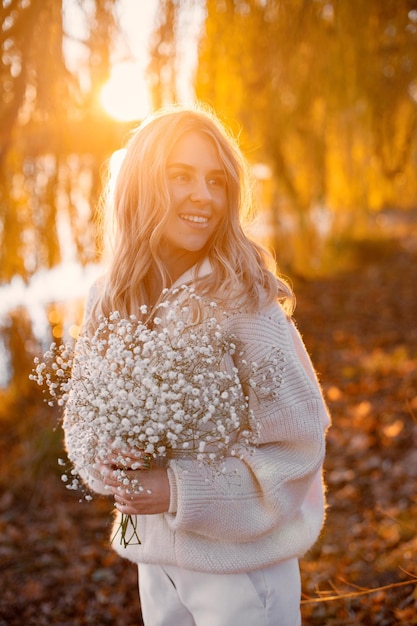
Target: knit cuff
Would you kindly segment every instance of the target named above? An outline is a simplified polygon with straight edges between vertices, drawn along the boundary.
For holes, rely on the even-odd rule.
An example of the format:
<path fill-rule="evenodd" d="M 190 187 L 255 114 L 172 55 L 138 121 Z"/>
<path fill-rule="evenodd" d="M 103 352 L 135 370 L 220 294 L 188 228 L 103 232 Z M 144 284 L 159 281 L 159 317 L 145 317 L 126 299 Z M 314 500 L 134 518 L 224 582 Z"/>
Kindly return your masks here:
<path fill-rule="evenodd" d="M 170 486 L 170 504 L 168 512 L 170 514 L 176 514 L 177 510 L 178 496 L 178 492 L 176 480 L 175 475 L 172 469 L 169 466 L 167 469 L 167 473 Z"/>
<path fill-rule="evenodd" d="M 83 482 L 87 485 L 90 490 L 99 494 L 108 496 L 112 494 L 103 482 L 100 474 L 90 466 L 87 468 L 79 468 L 78 473 Z"/>

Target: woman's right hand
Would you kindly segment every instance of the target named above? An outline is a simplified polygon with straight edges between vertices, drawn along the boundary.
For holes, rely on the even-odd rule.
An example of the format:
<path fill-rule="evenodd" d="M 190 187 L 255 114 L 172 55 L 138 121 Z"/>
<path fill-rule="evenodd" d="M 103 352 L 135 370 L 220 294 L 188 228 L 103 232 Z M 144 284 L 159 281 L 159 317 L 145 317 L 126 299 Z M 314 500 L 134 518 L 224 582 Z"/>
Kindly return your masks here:
<path fill-rule="evenodd" d="M 115 505 L 121 513 L 132 515 L 165 513 L 169 510 L 170 502 L 170 487 L 166 468 L 157 467 L 151 468 L 151 456 L 141 453 L 134 457 L 123 455 L 117 452 L 111 455 L 105 460 L 97 463 L 97 468 L 101 475 L 103 481 L 109 491 L 114 497 Z"/>

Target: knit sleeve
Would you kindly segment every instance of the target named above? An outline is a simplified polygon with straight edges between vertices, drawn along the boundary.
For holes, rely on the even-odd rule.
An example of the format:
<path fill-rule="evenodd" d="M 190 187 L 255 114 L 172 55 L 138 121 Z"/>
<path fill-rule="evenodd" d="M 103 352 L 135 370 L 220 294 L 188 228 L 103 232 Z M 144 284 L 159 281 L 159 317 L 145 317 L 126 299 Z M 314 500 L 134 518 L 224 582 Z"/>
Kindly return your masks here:
<path fill-rule="evenodd" d="M 249 403 L 258 438 L 256 444 L 249 447 L 238 442 L 226 460 L 223 473 L 216 473 L 190 459 L 174 459 L 169 464 L 170 482 L 175 485 L 175 513 L 166 516 L 172 530 L 193 532 L 221 541 L 246 542 L 268 534 L 305 514 L 312 512 L 311 493 L 317 493 L 317 482 L 320 478 L 325 449 L 325 432 L 329 422 L 328 412 L 313 368 L 300 336 L 292 323 L 277 304 L 264 313 L 235 315 L 230 320 L 230 330 L 235 334 L 242 349 L 241 359 L 237 364 L 242 380 L 246 380 L 248 364 L 258 363 L 257 376 L 260 381 L 269 377 L 271 359 L 275 364 L 275 374 L 271 381 L 272 388 L 267 394 L 256 381 L 248 388 Z M 324 516 L 322 491 L 317 502 L 317 516 Z"/>

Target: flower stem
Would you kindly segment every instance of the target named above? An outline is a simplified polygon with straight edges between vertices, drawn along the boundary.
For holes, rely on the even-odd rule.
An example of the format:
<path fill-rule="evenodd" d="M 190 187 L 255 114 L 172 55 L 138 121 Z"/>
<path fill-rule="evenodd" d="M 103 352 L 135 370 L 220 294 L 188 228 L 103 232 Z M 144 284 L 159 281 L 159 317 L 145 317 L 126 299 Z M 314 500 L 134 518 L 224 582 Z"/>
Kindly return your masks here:
<path fill-rule="evenodd" d="M 136 516 L 122 514 L 119 526 L 112 538 L 111 541 L 112 544 L 115 539 L 120 532 L 120 544 L 125 548 L 129 545 L 141 545 L 140 539 L 137 533 L 137 521 Z"/>

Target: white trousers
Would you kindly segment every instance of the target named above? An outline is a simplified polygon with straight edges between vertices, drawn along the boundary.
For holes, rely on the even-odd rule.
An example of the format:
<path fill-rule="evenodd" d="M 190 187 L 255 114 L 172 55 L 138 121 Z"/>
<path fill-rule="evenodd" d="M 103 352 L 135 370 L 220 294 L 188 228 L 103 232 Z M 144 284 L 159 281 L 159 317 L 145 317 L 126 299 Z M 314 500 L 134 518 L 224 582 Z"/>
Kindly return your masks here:
<path fill-rule="evenodd" d="M 214 574 L 191 571 L 172 566 L 140 564 L 138 568 L 139 574 L 139 588 L 143 621 L 145 626 L 301 626 L 300 604 L 301 588 L 298 560 L 294 558 L 263 569 L 241 574 Z"/>

